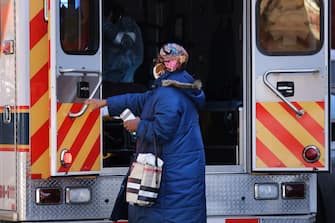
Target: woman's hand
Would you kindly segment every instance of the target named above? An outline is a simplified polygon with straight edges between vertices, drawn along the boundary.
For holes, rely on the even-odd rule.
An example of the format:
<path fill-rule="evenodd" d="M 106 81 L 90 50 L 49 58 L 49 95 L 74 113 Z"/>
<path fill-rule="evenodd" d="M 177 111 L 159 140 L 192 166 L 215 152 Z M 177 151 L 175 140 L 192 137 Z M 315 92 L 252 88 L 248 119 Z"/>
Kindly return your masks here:
<path fill-rule="evenodd" d="M 127 120 L 129 121 L 124 121 L 124 127 L 127 131 L 132 132 L 138 131 L 137 130 L 139 123 L 142 120 L 138 117 L 134 118 L 136 119 Z"/>
<path fill-rule="evenodd" d="M 99 108 L 103 107 L 107 105 L 107 101 L 105 99 L 101 100 L 97 99 L 89 99 L 85 101 L 84 104 L 89 105 L 93 106 L 92 107 L 92 111 Z"/>

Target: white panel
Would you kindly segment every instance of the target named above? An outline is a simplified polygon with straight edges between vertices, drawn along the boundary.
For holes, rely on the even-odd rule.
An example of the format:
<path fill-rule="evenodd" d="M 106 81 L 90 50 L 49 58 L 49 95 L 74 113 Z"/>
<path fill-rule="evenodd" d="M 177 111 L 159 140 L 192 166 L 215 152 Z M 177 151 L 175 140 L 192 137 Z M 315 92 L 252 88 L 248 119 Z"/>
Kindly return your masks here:
<path fill-rule="evenodd" d="M 0 107 L 1 105 L 0 128 L 1 135 L 0 142 L 0 208 L 6 210 L 16 210 L 16 150 L 14 136 L 15 138 L 15 93 L 16 95 L 15 88 L 15 51 L 11 54 L 5 54 L 0 51 Z M 4 32 L 0 34 L 2 44 L 6 41 L 13 41 L 15 44 L 15 31 L 14 8 L 14 0 L 4 1 L 0 0 L 1 11 L 4 13 L 1 16 L 2 22 L 6 20 L 6 24 L 2 28 Z M 3 121 L 4 111 L 4 106 L 10 106 L 11 113 L 10 122 L 6 123 Z M 6 9 L 8 11 L 7 18 L 4 17 Z"/>

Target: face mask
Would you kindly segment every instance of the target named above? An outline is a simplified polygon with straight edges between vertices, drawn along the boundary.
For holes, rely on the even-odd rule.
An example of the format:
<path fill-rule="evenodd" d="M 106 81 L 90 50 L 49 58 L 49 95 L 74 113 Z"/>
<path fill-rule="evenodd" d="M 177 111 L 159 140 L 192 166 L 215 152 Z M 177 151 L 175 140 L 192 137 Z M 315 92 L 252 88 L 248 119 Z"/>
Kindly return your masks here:
<path fill-rule="evenodd" d="M 164 64 L 166 68 L 169 72 L 173 72 L 174 71 L 178 68 L 179 64 L 177 60 L 169 60 L 171 61 L 164 62 Z"/>

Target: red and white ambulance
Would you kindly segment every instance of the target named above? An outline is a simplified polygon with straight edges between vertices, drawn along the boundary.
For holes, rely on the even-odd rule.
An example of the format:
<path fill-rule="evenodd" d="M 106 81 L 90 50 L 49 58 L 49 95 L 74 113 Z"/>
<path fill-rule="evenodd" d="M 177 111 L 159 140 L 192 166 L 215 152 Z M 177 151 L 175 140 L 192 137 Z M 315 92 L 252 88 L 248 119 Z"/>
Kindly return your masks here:
<path fill-rule="evenodd" d="M 136 135 L 126 133 L 119 118 L 104 119 L 100 111 L 91 112 L 82 102 L 88 98 L 100 98 L 121 92 L 131 92 L 149 88 L 152 79 L 152 60 L 163 43 L 178 42 L 188 49 L 190 56 L 188 70 L 202 80 L 207 99 L 206 107 L 199 113 L 206 155 L 206 186 L 208 223 L 310 223 L 315 221 L 317 208 L 317 173 L 329 171 L 329 17 L 330 0 L 125 0 L 119 2 L 142 29 L 144 48 L 144 61 L 136 73 L 133 83 L 108 83 L 103 81 L 102 74 L 103 41 L 102 26 L 103 0 L 0 0 L 0 205 L 0 220 L 5 221 L 32 222 L 108 222 L 118 190 L 134 150 Z"/>

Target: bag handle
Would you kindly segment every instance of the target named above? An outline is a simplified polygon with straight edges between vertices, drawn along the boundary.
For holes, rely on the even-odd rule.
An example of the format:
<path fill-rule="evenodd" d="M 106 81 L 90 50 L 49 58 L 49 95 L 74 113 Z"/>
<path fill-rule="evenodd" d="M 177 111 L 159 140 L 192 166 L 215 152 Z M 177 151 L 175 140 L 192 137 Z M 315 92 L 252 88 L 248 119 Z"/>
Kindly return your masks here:
<path fill-rule="evenodd" d="M 157 142 L 156 135 L 154 131 L 152 131 L 153 144 L 155 157 L 155 166 L 158 167 L 158 153 L 161 152 L 157 149 L 158 147 Z M 142 143 L 143 145 L 144 138 L 144 136 L 139 142 L 138 146 L 141 147 Z M 148 126 L 145 126 L 144 132 L 146 133 L 147 131 Z M 139 152 L 137 149 L 136 152 L 135 157 L 137 157 L 139 153 Z"/>
<path fill-rule="evenodd" d="M 152 131 L 153 142 L 155 155 L 155 166 L 158 167 L 158 155 L 157 146 L 156 135 L 154 131 Z"/>
<path fill-rule="evenodd" d="M 158 149 L 156 135 L 154 131 L 152 131 L 153 144 L 155 156 L 155 167 L 158 168 L 158 152 L 157 147 Z M 160 177 L 159 174 L 156 174 L 156 185 L 160 184 L 159 183 L 159 181 Z M 141 140 L 142 141 L 139 141 L 138 145 L 140 148 L 143 143 L 144 139 L 144 136 Z M 137 157 L 139 153 L 136 146 L 136 152 L 135 157 Z M 146 125 L 144 132 L 146 133 L 147 131 L 147 127 Z"/>

